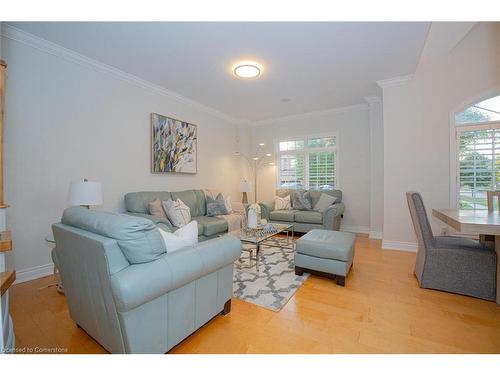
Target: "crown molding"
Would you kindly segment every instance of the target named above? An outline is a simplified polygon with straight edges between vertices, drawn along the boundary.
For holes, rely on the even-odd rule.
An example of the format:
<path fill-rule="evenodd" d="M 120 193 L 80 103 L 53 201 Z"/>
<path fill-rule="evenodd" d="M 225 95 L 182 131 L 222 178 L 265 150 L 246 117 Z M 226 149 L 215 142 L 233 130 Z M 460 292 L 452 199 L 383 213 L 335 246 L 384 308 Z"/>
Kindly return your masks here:
<path fill-rule="evenodd" d="M 413 76 L 412 74 L 408 75 L 395 77 L 388 79 L 376 81 L 377 85 L 383 89 L 387 88 L 400 86 L 405 84 L 412 80 Z"/>
<path fill-rule="evenodd" d="M 235 125 L 242 126 L 253 126 L 253 122 L 247 119 L 236 119 L 238 120 L 234 120 Z"/>
<path fill-rule="evenodd" d="M 351 112 L 368 110 L 368 105 L 363 103 L 344 107 L 333 108 L 324 110 L 308 112 L 304 113 L 287 116 L 273 118 L 256 121 L 253 122 L 251 126 L 259 126 L 268 124 L 280 121 L 284 121 L 301 119 L 306 118 L 310 116 L 320 115 L 337 114 Z"/>
<path fill-rule="evenodd" d="M 74 51 L 29 33 L 10 25 L 2 24 L 0 30 L 1 36 L 14 41 L 19 42 L 41 51 L 63 59 L 100 72 L 112 75 L 116 78 L 134 85 L 154 92 L 174 100 L 180 103 L 191 106 L 204 112 L 233 123 L 238 123 L 240 121 L 220 111 L 183 96 L 158 85 L 138 77 L 96 60 L 87 57 Z"/>

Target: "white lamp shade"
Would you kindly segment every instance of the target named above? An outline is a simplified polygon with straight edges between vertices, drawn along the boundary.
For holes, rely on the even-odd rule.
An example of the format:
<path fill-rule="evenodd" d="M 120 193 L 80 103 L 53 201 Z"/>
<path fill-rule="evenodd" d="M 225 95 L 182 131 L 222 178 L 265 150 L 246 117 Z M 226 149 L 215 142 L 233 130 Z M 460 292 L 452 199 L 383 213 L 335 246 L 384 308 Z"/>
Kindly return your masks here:
<path fill-rule="evenodd" d="M 100 182 L 83 181 L 78 181 L 74 182 L 71 182 L 69 192 L 68 202 L 71 206 L 84 205 L 100 205 L 103 203 L 102 194 L 102 188 Z"/>
<path fill-rule="evenodd" d="M 245 180 L 245 181 L 240 182 L 240 192 L 251 192 L 252 190 L 252 188 L 250 182 L 249 182 Z"/>

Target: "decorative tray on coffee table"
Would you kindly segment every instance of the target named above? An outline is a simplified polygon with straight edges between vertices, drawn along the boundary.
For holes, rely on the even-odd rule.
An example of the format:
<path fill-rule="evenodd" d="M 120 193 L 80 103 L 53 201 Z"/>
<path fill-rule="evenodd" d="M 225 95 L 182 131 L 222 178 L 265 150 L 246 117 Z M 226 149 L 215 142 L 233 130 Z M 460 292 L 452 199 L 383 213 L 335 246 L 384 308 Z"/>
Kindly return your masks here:
<path fill-rule="evenodd" d="M 265 237 L 266 236 L 277 233 L 279 230 L 272 224 L 267 224 L 263 226 L 261 225 L 260 225 L 256 228 L 251 228 L 247 227 L 242 229 L 242 233 L 247 236 Z"/>

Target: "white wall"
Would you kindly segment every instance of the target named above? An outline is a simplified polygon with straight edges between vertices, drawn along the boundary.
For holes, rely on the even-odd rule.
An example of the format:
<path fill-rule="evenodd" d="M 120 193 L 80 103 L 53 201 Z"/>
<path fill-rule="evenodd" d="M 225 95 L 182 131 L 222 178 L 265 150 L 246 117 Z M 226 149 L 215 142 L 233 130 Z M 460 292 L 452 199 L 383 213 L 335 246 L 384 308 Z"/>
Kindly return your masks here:
<path fill-rule="evenodd" d="M 384 163 L 383 156 L 384 152 L 383 127 L 383 111 L 382 102 L 380 98 L 376 96 L 370 96 L 365 98 L 369 105 L 370 150 L 370 238 L 382 239 L 383 234 L 383 221 L 384 187 L 383 183 L 384 175 Z"/>
<path fill-rule="evenodd" d="M 3 37 L 2 44 L 4 57 L 8 63 L 5 120 L 5 197 L 10 206 L 7 221 L 12 232 L 15 249 L 11 260 L 18 272 L 18 279 L 23 280 L 23 271 L 51 263 L 50 252 L 44 242 L 45 236 L 51 232 L 51 224 L 58 221 L 66 204 L 69 181 L 85 178 L 103 182 L 104 210 L 123 210 L 123 197 L 126 192 L 146 190 L 167 190 L 172 191 L 196 188 L 217 188 L 239 199 L 238 185 L 239 177 L 234 175 L 238 163 L 234 155 L 237 127 L 228 120 L 198 106 L 187 104 L 172 97 L 119 78 L 114 74 L 96 69 L 85 63 L 75 63 L 60 55 L 10 39 Z M 155 112 L 198 124 L 198 173 L 194 175 L 154 175 L 150 173 L 150 112 Z M 42 270 L 32 269 L 25 277 L 50 270 L 49 266 Z"/>
<path fill-rule="evenodd" d="M 422 193 L 429 215 L 432 208 L 450 206 L 450 113 L 486 94 L 500 89 L 500 24 L 484 23 L 474 27 L 464 39 L 450 51 L 419 67 L 413 78 L 409 82 L 383 89 L 384 144 L 384 247 L 392 247 L 413 249 L 416 241 L 411 224 L 404 192 L 413 189 Z M 434 231 L 439 232 L 442 224 L 432 219 Z"/>
<path fill-rule="evenodd" d="M 339 187 L 343 192 L 343 198 L 346 208 L 342 222 L 345 229 L 365 232 L 369 231 L 370 219 L 370 138 L 368 107 L 361 105 L 344 110 L 339 109 L 283 118 L 270 121 L 261 122 L 252 128 L 252 143 L 256 145 L 262 141 L 270 152 L 275 141 L 281 138 L 300 136 L 311 134 L 327 134 L 331 132 L 337 132 L 339 136 L 339 155 L 338 159 L 339 179 Z M 259 173 L 258 193 L 258 200 L 270 200 L 274 197 L 276 186 L 276 167 L 267 166 Z"/>

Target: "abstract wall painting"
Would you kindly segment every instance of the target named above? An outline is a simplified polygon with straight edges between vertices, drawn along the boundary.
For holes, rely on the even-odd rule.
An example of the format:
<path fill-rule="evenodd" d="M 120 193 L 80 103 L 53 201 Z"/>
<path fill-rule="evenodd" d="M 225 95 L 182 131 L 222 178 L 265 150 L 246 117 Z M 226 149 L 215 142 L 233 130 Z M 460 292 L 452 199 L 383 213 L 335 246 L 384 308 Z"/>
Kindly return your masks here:
<path fill-rule="evenodd" d="M 151 120 L 152 138 L 151 162 L 152 164 L 151 169 L 152 173 L 187 173 L 192 174 L 197 173 L 197 126 L 192 124 L 154 113 L 151 113 Z"/>

